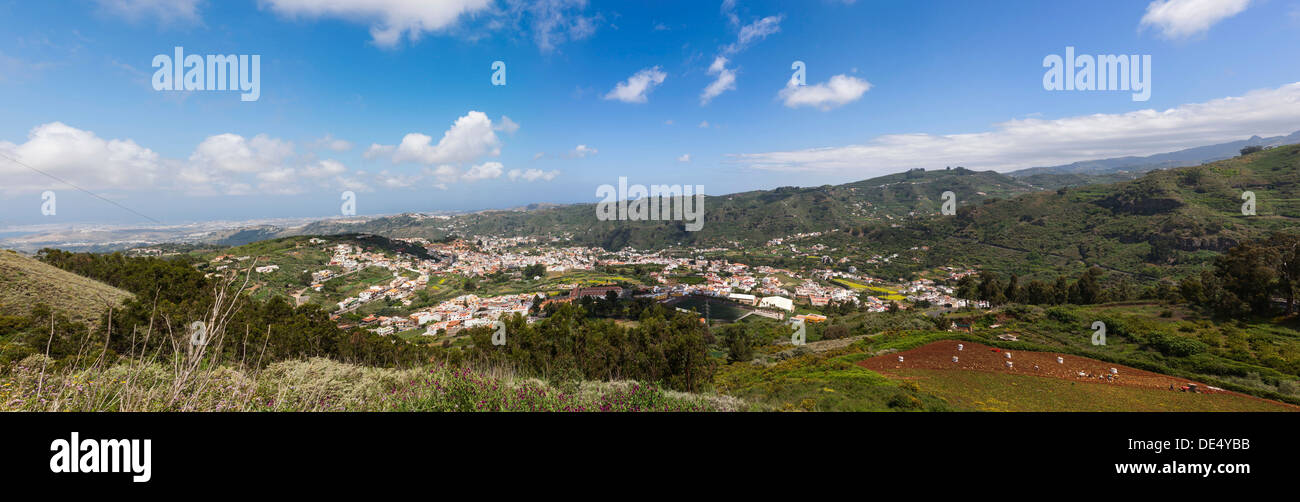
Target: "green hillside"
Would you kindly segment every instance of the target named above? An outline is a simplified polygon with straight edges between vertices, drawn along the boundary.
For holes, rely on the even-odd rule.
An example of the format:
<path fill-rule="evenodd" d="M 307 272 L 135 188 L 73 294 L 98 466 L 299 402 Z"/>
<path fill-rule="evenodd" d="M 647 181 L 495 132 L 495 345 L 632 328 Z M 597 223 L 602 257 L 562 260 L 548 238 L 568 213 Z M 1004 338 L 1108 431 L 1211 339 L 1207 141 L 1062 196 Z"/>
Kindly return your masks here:
<path fill-rule="evenodd" d="M 727 246 L 753 260 L 790 264 L 815 259 L 805 252 L 789 253 L 761 248 L 768 240 L 815 232 L 824 233 L 807 244 L 824 243 L 824 254 L 870 273 L 898 277 L 939 266 L 968 265 L 1021 274 L 1074 274 L 1092 265 L 1140 281 L 1181 277 L 1204 268 L 1215 255 L 1243 240 L 1290 229 L 1300 214 L 1299 146 L 1291 145 L 1204 165 L 1152 171 L 1132 180 L 1135 174 L 1042 173 L 1018 178 L 966 169 L 916 170 L 841 185 L 800 188 L 790 187 L 706 197 L 703 230 L 688 233 L 680 221 L 597 221 L 594 203 L 484 212 L 449 217 L 409 214 L 365 220 L 323 221 L 288 230 L 256 229 L 256 235 L 326 235 L 364 232 L 391 237 L 444 238 L 451 235 L 550 236 L 570 239 L 574 244 L 611 248 L 661 249 L 679 246 Z M 945 190 L 957 195 L 957 215 L 938 215 Z M 1257 215 L 1244 217 L 1241 212 L 1243 191 L 1256 193 Z M 897 254 L 893 260 L 872 259 Z"/>
<path fill-rule="evenodd" d="M 997 173 L 957 168 L 933 171 L 916 170 L 842 185 L 800 188 L 790 187 L 706 197 L 703 230 L 687 233 L 681 221 L 597 221 L 594 204 L 580 204 L 529 210 L 489 211 L 447 218 L 407 214 L 361 222 L 322 221 L 292 231 L 304 235 L 368 232 L 391 237 L 420 237 L 436 239 L 451 235 L 491 235 L 500 236 L 545 235 L 572 238 L 576 243 L 614 250 L 629 246 L 641 249 L 652 249 L 680 245 L 698 246 L 743 244 L 756 245 L 771 239 L 801 233 L 824 231 L 872 222 L 885 224 L 914 216 L 939 213 L 941 193 L 951 190 L 959 195 L 958 205 L 972 204 L 992 197 L 1008 197 L 1042 189 Z"/>
<path fill-rule="evenodd" d="M 25 315 L 40 303 L 79 321 L 95 322 L 109 305 L 120 305 L 130 294 L 97 281 L 68 272 L 21 255 L 11 250 L 0 250 L 0 315 Z"/>
<path fill-rule="evenodd" d="M 1178 278 L 1207 267 L 1214 256 L 1240 242 L 1278 231 L 1294 232 L 1300 213 L 1300 145 L 1292 145 L 1201 166 L 1155 171 L 1133 181 L 1025 194 L 1009 200 L 992 201 L 961 208 L 956 216 L 918 220 L 897 228 L 873 226 L 865 229 L 867 239 L 884 247 L 880 250 L 907 253 L 913 246 L 931 246 L 929 253 L 912 253 L 923 267 L 960 263 L 1024 275 L 1043 272 L 1076 273 L 1091 265 L 1139 279 Z M 1251 190 L 1257 199 L 1256 216 L 1242 215 L 1242 193 Z"/>

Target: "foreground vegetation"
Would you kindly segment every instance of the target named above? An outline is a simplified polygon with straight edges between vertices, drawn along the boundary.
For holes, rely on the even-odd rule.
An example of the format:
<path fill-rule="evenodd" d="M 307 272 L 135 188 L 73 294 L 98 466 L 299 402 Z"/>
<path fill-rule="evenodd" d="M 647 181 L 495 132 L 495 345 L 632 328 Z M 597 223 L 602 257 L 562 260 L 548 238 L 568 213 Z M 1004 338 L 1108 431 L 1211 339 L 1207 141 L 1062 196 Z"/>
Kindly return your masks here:
<path fill-rule="evenodd" d="M 320 358 L 277 362 L 258 372 L 223 366 L 188 372 L 173 365 L 128 363 L 82 370 L 50 371 L 50 361 L 42 356 L 32 356 L 10 367 L 0 378 L 0 411 L 116 411 L 139 412 L 172 411 L 392 411 L 424 412 L 525 411 L 601 412 L 674 411 L 732 411 L 744 404 L 733 398 L 680 393 L 633 381 L 549 383 L 543 380 L 518 378 L 500 369 L 479 370 L 440 365 L 403 369 L 375 368 L 351 365 Z"/>

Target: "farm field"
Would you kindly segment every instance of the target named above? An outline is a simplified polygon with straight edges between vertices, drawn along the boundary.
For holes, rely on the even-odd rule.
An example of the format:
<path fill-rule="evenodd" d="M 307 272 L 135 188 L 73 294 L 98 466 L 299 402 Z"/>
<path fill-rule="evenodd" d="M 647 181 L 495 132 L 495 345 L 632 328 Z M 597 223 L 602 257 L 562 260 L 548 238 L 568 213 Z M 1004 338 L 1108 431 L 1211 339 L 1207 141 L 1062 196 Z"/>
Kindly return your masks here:
<path fill-rule="evenodd" d="M 1006 357 L 1007 351 L 976 343 L 944 340 L 906 351 L 879 356 L 859 361 L 858 365 L 890 377 L 912 380 L 924 391 L 942 398 L 955 408 L 988 411 L 1300 411 L 1300 407 L 1226 391 L 1206 391 L 1205 384 L 1198 384 L 1202 392 L 1194 393 L 1178 391 L 1192 381 L 1071 355 L 1045 352 L 1011 351 L 1011 358 Z M 1111 368 L 1118 370 L 1113 379 L 1105 378 Z M 964 344 L 964 350 L 957 350 L 958 343 Z"/>

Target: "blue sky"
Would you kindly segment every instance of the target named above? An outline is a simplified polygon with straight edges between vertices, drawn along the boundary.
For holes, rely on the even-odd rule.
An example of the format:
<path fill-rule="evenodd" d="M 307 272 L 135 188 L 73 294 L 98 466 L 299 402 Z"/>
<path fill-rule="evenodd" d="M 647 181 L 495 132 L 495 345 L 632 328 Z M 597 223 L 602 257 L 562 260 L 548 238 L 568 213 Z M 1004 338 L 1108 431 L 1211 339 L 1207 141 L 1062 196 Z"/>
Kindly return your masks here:
<path fill-rule="evenodd" d="M 376 0 L 100 0 L 36 2 L 0 1 L 0 153 L 166 223 L 193 221 L 338 215 L 340 191 L 355 190 L 359 215 L 510 207 L 535 202 L 595 202 L 595 188 L 626 175 L 630 182 L 704 185 L 708 194 L 854 181 L 914 167 L 1004 170 L 1131 154 L 1145 154 L 1300 129 L 1300 2 L 1278 0 L 1034 1 L 774 1 Z M 0 157 L 0 226 L 54 223 L 151 223 Z M 1134 102 L 1130 92 L 1046 91 L 1043 58 L 1069 46 L 1081 54 L 1151 55 L 1152 81 L 1150 101 Z M 244 103 L 234 91 L 155 91 L 151 61 L 178 46 L 188 54 L 260 55 L 260 100 Z M 785 92 L 794 60 L 806 63 L 806 85 Z M 56 215 L 41 215 L 41 193 L 49 189 L 59 197 Z M 492 62 L 506 62 L 506 86 L 492 86 Z M 638 93 L 637 74 L 655 84 Z M 722 92 L 704 98 L 711 84 Z"/>

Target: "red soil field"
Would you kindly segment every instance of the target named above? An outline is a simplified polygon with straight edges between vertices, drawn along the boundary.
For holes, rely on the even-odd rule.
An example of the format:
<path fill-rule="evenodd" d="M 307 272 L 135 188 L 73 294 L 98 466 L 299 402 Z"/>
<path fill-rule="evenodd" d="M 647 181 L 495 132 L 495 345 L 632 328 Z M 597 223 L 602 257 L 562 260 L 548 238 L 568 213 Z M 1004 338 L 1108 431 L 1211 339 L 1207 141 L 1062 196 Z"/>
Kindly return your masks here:
<path fill-rule="evenodd" d="M 882 373 L 891 373 L 891 370 L 904 368 L 998 372 L 1116 385 L 1165 389 L 1171 387 L 1176 391 L 1190 384 L 1196 384 L 1200 393 L 1222 393 L 1241 394 L 1228 391 L 1211 389 L 1205 384 L 1181 378 L 1149 372 L 1107 362 L 1065 354 L 1000 349 L 972 342 L 940 341 L 910 350 L 870 358 L 857 363 L 865 368 Z M 958 350 L 958 344 L 964 345 L 964 350 Z M 1057 357 L 1061 357 L 1064 363 L 1058 363 Z M 958 362 L 951 361 L 954 356 L 958 357 Z M 900 355 L 905 359 L 901 362 L 897 359 Z M 1111 376 L 1111 368 L 1118 370 Z M 1013 366 L 1006 366 L 1009 360 Z"/>

